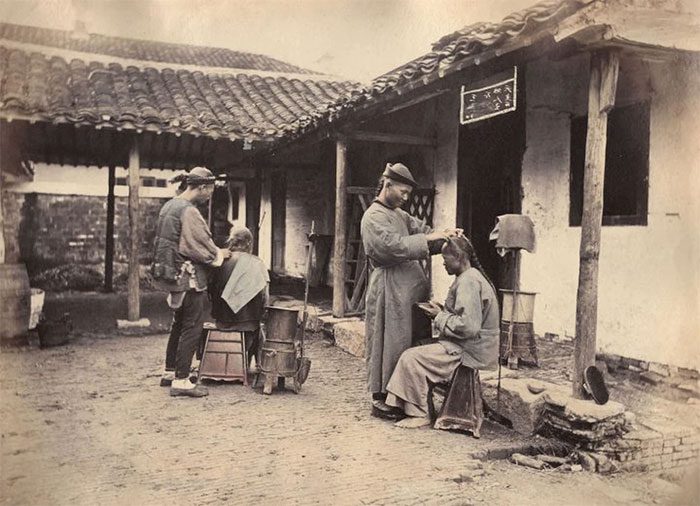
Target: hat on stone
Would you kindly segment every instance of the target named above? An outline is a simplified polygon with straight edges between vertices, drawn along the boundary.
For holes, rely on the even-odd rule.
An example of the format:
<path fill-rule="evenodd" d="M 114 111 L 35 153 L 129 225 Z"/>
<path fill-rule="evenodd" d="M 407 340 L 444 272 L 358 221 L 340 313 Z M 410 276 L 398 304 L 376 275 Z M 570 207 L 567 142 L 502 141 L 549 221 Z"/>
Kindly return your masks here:
<path fill-rule="evenodd" d="M 187 184 L 215 184 L 216 178 L 212 172 L 208 169 L 204 167 L 193 167 L 187 175 Z"/>
<path fill-rule="evenodd" d="M 404 184 L 410 185 L 414 188 L 418 186 L 409 169 L 403 163 L 394 163 L 396 164 L 387 163 L 382 176 Z"/>

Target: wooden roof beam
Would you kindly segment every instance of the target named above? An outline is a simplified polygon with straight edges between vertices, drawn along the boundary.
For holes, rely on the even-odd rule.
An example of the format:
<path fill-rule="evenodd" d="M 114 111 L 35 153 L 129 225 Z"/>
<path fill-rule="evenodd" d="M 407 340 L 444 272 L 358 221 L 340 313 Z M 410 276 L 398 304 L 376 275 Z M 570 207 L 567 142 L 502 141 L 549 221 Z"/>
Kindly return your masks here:
<path fill-rule="evenodd" d="M 376 142 L 409 145 L 432 147 L 437 146 L 437 139 L 432 137 L 425 137 L 401 134 L 380 132 L 360 131 L 354 131 L 350 132 L 344 132 L 340 135 L 349 140 L 369 142 Z"/>

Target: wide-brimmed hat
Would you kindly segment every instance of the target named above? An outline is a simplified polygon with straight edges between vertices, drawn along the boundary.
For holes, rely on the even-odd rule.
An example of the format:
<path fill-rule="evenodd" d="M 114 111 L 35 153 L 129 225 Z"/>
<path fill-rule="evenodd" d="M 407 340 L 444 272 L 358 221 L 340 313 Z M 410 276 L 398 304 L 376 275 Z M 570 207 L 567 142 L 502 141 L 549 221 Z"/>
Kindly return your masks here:
<path fill-rule="evenodd" d="M 394 163 L 396 164 L 387 163 L 382 176 L 398 182 L 409 185 L 415 188 L 418 186 L 409 169 L 403 163 Z"/>

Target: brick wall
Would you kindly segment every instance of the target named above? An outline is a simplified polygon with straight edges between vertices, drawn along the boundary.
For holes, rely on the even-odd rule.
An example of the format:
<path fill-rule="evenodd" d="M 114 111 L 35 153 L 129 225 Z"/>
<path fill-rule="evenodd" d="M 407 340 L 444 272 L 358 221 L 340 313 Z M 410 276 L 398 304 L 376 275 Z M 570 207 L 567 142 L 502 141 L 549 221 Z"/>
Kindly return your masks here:
<path fill-rule="evenodd" d="M 620 439 L 607 444 L 596 451 L 620 462 L 621 470 L 636 471 L 654 471 L 692 465 L 698 462 L 700 455 L 700 435 L 689 429 L 682 429 L 674 427 L 658 427 L 652 430 L 641 428 L 625 435 Z"/>
<path fill-rule="evenodd" d="M 47 194 L 6 192 L 4 202 L 6 243 L 8 247 L 8 262 L 25 262 L 31 273 L 56 265 L 78 263 L 102 265 L 105 257 L 106 212 L 107 198 L 99 196 L 53 195 Z M 144 264 L 150 263 L 157 216 L 160 208 L 167 199 L 153 198 L 142 198 L 140 202 L 141 251 L 140 262 Z M 128 198 L 116 197 L 115 202 L 115 262 L 128 262 Z"/>

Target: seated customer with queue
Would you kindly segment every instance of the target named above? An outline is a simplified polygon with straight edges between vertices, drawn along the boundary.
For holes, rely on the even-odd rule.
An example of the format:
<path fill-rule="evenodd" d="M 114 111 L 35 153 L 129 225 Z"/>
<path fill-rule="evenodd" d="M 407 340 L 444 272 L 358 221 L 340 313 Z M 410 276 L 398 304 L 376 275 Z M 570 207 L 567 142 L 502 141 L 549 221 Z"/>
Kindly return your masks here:
<path fill-rule="evenodd" d="M 387 386 L 386 404 L 403 412 L 406 418 L 396 422 L 397 427 L 418 428 L 431 424 L 428 409 L 428 396 L 430 384 L 449 382 L 459 365 L 466 366 L 470 382 L 477 385 L 476 389 L 470 388 L 471 396 L 467 401 L 478 408 L 475 436 L 481 423 L 481 394 L 479 384 L 478 370 L 496 368 L 498 363 L 499 331 L 499 308 L 495 288 L 482 269 L 471 243 L 464 235 L 449 238 L 442 248 L 445 270 L 451 275 L 455 275 L 455 279 L 449 290 L 443 307 L 432 301 L 421 306 L 427 316 L 433 319 L 433 325 L 438 332 L 435 343 L 410 348 L 402 353 Z"/>
<path fill-rule="evenodd" d="M 258 352 L 260 345 L 260 324 L 269 295 L 269 275 L 263 260 L 252 254 L 253 236 L 248 228 L 239 226 L 231 229 L 227 245 L 232 254 L 221 267 L 212 271 L 208 288 L 212 306 L 211 312 L 216 324 L 217 329 L 243 331 L 245 335 L 247 360 L 249 366 L 253 356 L 256 356 L 256 364 L 259 364 Z"/>

